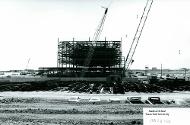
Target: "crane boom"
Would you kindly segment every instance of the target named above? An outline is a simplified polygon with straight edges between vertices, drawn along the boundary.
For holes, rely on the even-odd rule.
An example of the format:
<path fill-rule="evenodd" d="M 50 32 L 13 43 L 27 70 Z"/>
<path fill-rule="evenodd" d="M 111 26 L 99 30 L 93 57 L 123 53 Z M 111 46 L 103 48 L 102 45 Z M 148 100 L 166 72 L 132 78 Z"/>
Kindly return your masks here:
<path fill-rule="evenodd" d="M 94 51 L 94 47 L 96 44 L 96 43 L 99 39 L 101 33 L 103 29 L 104 23 L 107 15 L 108 9 L 109 8 L 105 8 L 105 11 L 103 16 L 94 34 L 92 42 L 90 46 L 89 45 L 89 49 L 87 55 L 87 56 L 84 62 L 84 69 L 83 67 L 81 77 L 84 76 L 85 72 L 87 71 L 89 66 L 92 59 L 92 58 Z"/>
<path fill-rule="evenodd" d="M 107 15 L 108 9 L 109 8 L 105 8 L 105 11 L 103 16 L 100 22 L 100 23 L 97 28 L 96 32 L 94 34 L 92 44 L 94 45 L 99 39 L 101 33 L 103 29 L 104 23 Z"/>
<path fill-rule="evenodd" d="M 145 25 L 145 23 L 146 21 L 150 10 L 153 2 L 153 0 L 147 0 L 146 4 L 144 8 L 143 13 L 140 19 L 140 22 L 139 23 L 136 31 L 131 45 L 127 56 L 125 62 L 124 69 L 127 70 L 129 69 L 130 65 L 133 61 L 133 57 L 136 49 L 139 42 L 139 40 L 141 36 L 143 29 Z"/>

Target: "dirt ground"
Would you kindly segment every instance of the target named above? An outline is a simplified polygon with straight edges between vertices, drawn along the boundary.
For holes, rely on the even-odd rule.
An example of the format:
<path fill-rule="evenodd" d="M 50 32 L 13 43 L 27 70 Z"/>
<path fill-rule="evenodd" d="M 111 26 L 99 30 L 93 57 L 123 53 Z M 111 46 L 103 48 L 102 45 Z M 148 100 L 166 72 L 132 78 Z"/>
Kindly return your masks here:
<path fill-rule="evenodd" d="M 41 98 L 37 96 L 31 95 L 33 96 L 20 96 L 13 96 L 7 93 L 0 93 L 0 96 L 4 94 L 5 96 L 1 97 L 0 102 L 0 124 L 3 125 L 105 125 L 143 125 L 143 107 L 184 107 L 181 105 L 163 105 L 165 104 L 160 105 L 140 104 L 129 104 L 124 102 L 120 102 L 106 103 L 105 102 L 99 103 L 94 103 L 96 104 L 83 102 L 82 103 L 70 102 L 65 98 Z M 112 96 L 108 95 L 110 99 L 110 97 Z M 22 93 L 25 94 L 27 93 Z"/>
<path fill-rule="evenodd" d="M 58 100 L 48 99 L 47 100 L 34 98 L 26 99 L 22 98 L 7 98 L 2 100 L 1 99 L 0 108 L 0 124 L 9 125 L 13 124 L 14 125 L 70 125 L 93 125 L 106 124 L 110 125 L 115 124 L 119 124 L 123 125 L 130 124 L 142 124 L 142 114 L 140 106 L 132 106 L 132 107 L 126 104 L 84 104 L 72 103 L 68 104 L 62 100 Z"/>

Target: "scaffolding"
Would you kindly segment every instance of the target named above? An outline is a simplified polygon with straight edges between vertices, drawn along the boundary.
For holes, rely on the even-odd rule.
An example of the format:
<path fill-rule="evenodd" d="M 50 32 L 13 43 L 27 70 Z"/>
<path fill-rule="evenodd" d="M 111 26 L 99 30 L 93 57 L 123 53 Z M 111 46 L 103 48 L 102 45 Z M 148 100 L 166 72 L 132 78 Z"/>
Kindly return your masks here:
<path fill-rule="evenodd" d="M 91 60 L 88 67 L 85 64 L 85 60 L 87 56 L 90 46 L 92 46 L 92 41 L 81 41 L 75 41 L 73 38 L 73 41 L 58 41 L 57 65 L 57 67 L 41 68 L 39 69 L 44 72 L 45 72 L 50 76 L 54 76 L 75 77 L 80 77 L 83 69 L 86 68 L 88 69 L 83 77 L 106 77 L 112 75 L 122 75 L 123 68 L 124 64 L 124 57 L 122 57 L 121 46 L 121 41 L 97 41 L 94 46 L 93 44 L 94 50 L 94 52 Z"/>

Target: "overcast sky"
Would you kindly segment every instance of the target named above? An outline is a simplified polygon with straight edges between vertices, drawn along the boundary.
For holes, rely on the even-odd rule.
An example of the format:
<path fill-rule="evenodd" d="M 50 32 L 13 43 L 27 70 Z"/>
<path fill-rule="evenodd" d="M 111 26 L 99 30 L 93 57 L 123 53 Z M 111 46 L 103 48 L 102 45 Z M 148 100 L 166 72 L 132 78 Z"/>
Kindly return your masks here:
<path fill-rule="evenodd" d="M 21 69 L 25 69 L 30 58 L 30 61 L 27 68 L 34 69 L 38 69 L 38 67 L 55 67 L 57 64 L 57 39 L 64 40 L 72 40 L 74 36 L 75 40 L 88 40 L 89 37 L 92 37 L 99 22 L 103 15 L 104 10 L 101 6 L 109 7 L 108 13 L 100 40 L 104 40 L 105 36 L 109 40 L 122 40 L 123 52 L 123 56 L 127 55 L 128 49 L 134 35 L 141 15 L 147 0 L 0 0 L 0 70 Z M 189 53 L 190 41 L 190 1 L 186 0 L 154 0 L 154 2 L 138 45 L 134 58 L 135 61 L 131 67 L 135 69 L 139 68 L 144 69 L 147 65 L 149 68 L 154 67 L 158 67 L 162 64 L 164 68 L 176 69 L 185 67 L 190 69 L 190 57 Z"/>

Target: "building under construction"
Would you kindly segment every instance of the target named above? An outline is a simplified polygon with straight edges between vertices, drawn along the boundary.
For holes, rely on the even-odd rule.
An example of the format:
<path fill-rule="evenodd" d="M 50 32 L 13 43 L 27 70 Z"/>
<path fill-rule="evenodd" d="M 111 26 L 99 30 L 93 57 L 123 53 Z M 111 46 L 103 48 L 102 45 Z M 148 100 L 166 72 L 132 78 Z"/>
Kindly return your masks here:
<path fill-rule="evenodd" d="M 73 41 L 58 41 L 58 46 L 57 63 L 57 67 L 46 67 L 48 68 L 43 67 L 39 69 L 41 74 L 45 74 L 50 77 L 77 77 L 77 78 L 81 77 L 85 78 L 94 77 L 102 77 L 106 78 L 113 75 L 122 76 L 124 65 L 124 57 L 122 57 L 121 46 L 121 41 L 96 41 L 95 45 L 92 45 L 92 41 L 75 41 L 73 38 Z M 92 53 L 89 53 L 90 49 L 94 49 Z M 87 58 L 89 54 L 91 54 L 91 58 Z"/>
<path fill-rule="evenodd" d="M 110 81 L 117 81 L 115 80 L 120 81 L 125 73 L 129 68 L 132 63 L 134 62 L 133 57 L 136 49 L 147 18 L 152 4 L 154 0 L 147 0 L 146 4 L 143 10 L 143 14 L 142 15 L 129 50 L 128 54 L 125 59 L 122 56 L 121 45 L 121 41 L 100 41 L 99 39 L 101 34 L 108 10 L 108 8 L 105 8 L 105 11 L 101 20 L 95 32 L 92 40 L 86 41 L 75 41 L 74 39 L 71 41 L 58 41 L 57 67 L 41 68 L 39 68 L 39 72 L 46 75 L 50 77 L 54 77 L 71 78 L 71 80 L 75 78 L 90 78 L 92 79 L 88 79 L 93 81 L 92 78 L 98 78 L 96 79 L 105 78 L 110 78 Z"/>
<path fill-rule="evenodd" d="M 105 11 L 103 16 L 99 24 L 92 40 L 86 41 L 75 41 L 74 39 L 71 41 L 59 41 L 58 39 L 58 46 L 57 63 L 57 67 L 41 68 L 39 70 L 41 74 L 44 74 L 50 77 L 57 77 L 72 78 L 71 80 L 75 78 L 84 78 L 95 78 L 99 79 L 100 78 L 106 78 L 106 79 L 110 76 L 114 75 L 120 77 L 120 79 L 123 73 L 124 63 L 124 58 L 122 58 L 121 45 L 121 41 L 99 41 L 100 34 L 103 29 L 103 25 L 105 21 L 108 10 L 108 8 L 105 8 Z"/>

